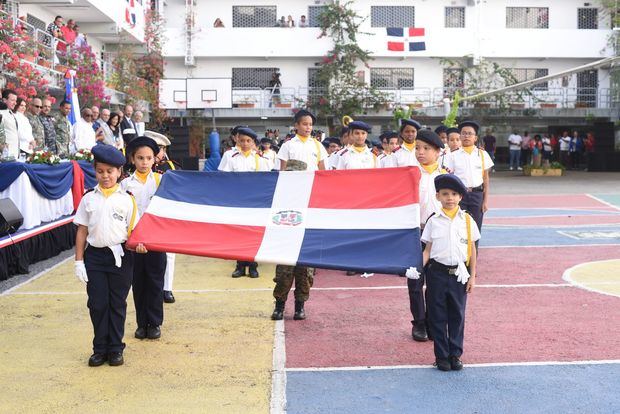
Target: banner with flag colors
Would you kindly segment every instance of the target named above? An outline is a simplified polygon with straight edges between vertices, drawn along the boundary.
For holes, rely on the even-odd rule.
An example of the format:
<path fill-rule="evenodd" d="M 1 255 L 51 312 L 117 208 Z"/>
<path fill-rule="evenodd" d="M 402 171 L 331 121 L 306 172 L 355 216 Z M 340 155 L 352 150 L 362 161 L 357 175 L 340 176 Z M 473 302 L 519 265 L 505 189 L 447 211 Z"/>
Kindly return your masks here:
<path fill-rule="evenodd" d="M 80 117 L 80 108 L 77 90 L 75 83 L 76 70 L 68 70 L 65 74 L 65 100 L 71 103 L 71 110 L 68 116 L 68 120 L 73 126 Z"/>
<path fill-rule="evenodd" d="M 410 266 L 421 270 L 422 259 L 420 241 L 419 197 L 418 186 L 420 173 L 417 167 L 334 171 L 249 172 L 245 173 L 169 171 L 163 177 L 160 186 L 127 243 L 131 249 L 142 242 L 148 250 L 171 252 L 227 259 L 377 273 L 404 274 Z"/>
<path fill-rule="evenodd" d="M 423 40 L 425 33 L 425 28 L 386 28 L 388 38 L 387 47 L 389 51 L 422 51 L 426 50 L 426 46 Z"/>

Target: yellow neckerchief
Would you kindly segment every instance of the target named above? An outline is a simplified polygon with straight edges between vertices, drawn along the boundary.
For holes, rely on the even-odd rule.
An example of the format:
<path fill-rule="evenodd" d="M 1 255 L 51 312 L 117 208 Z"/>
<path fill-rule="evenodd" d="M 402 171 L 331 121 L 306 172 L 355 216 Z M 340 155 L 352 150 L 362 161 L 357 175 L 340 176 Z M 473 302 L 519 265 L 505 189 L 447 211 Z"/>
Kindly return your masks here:
<path fill-rule="evenodd" d="M 147 180 L 150 173 L 151 172 L 142 173 L 137 170 L 135 172 L 135 177 L 143 184 L 145 184 Z"/>
<path fill-rule="evenodd" d="M 471 224 L 471 216 L 467 213 L 465 213 L 466 222 L 467 240 L 467 254 L 466 265 L 469 266 L 472 251 L 472 247 Z"/>
<path fill-rule="evenodd" d="M 311 137 L 302 137 L 301 135 L 297 134 L 296 136 L 302 143 L 306 143 L 306 141 Z"/>
<path fill-rule="evenodd" d="M 450 218 L 452 220 L 455 218 L 459 210 L 459 208 L 458 206 L 451 210 L 446 209 L 442 207 L 442 210 L 446 216 Z"/>
<path fill-rule="evenodd" d="M 411 152 L 413 152 L 415 147 L 415 140 L 414 143 L 409 144 L 404 141 L 403 142 L 403 146 L 409 150 Z"/>
<path fill-rule="evenodd" d="M 355 152 L 360 153 L 365 152 L 367 148 L 366 146 L 360 147 L 353 146 L 352 148 Z"/>
<path fill-rule="evenodd" d="M 130 222 L 128 227 L 127 236 L 129 238 L 135 226 L 135 224 L 137 213 L 138 210 L 136 201 L 134 196 L 130 194 L 129 194 L 132 201 L 133 207 Z"/>
<path fill-rule="evenodd" d="M 463 150 L 469 154 L 473 154 L 472 153 L 475 148 L 475 146 L 472 146 L 468 147 L 462 147 Z"/>
<path fill-rule="evenodd" d="M 99 185 L 99 190 L 101 191 L 105 198 L 107 198 L 115 192 L 116 192 L 119 186 L 119 184 L 118 183 L 113 186 L 109 188 L 104 188 Z"/>
<path fill-rule="evenodd" d="M 240 149 L 240 153 L 246 158 L 249 157 L 252 152 L 251 148 L 250 150 L 246 151 L 241 151 Z"/>
<path fill-rule="evenodd" d="M 435 162 L 435 163 L 428 165 L 421 165 L 424 170 L 429 174 L 431 174 L 436 170 L 438 169 L 438 162 Z"/>
<path fill-rule="evenodd" d="M 322 160 L 321 158 L 320 145 L 322 144 L 319 144 L 318 140 L 314 139 L 311 137 L 303 137 L 298 134 L 296 136 L 301 142 L 305 144 L 308 139 L 313 139 L 316 147 L 317 155 L 317 166 L 321 161 Z"/>

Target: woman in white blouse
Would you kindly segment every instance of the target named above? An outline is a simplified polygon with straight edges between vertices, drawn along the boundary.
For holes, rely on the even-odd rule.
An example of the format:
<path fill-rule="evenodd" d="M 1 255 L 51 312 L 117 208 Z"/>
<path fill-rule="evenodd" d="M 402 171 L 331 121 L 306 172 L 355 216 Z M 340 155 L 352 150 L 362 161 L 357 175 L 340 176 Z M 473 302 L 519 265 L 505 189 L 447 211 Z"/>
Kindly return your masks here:
<path fill-rule="evenodd" d="M 108 123 L 101 123 L 101 128 L 104 133 L 104 143 L 110 145 L 114 146 L 119 150 L 123 148 L 123 141 L 121 129 L 120 124 L 120 117 L 118 113 L 112 112 L 107 122 Z"/>
<path fill-rule="evenodd" d="M 36 144 L 33 136 L 32 127 L 28 119 L 25 115 L 27 106 L 26 101 L 22 98 L 18 98 L 15 108 L 15 117 L 17 121 L 18 130 L 19 146 L 20 152 L 32 154 Z"/>

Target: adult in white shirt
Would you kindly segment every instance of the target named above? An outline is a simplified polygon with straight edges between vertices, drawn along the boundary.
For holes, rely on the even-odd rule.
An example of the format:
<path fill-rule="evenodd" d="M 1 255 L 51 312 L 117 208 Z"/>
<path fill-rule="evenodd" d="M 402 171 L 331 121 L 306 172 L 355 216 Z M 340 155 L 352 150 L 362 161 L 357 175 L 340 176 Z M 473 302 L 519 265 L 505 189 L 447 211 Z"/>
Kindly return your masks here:
<path fill-rule="evenodd" d="M 306 168 L 311 171 L 318 170 L 325 170 L 325 161 L 327 157 L 327 152 L 322 144 L 317 140 L 311 136 L 313 126 L 316 121 L 316 117 L 308 111 L 302 109 L 295 114 L 294 121 L 294 126 L 296 130 L 296 136 L 289 140 L 283 143 L 278 154 L 278 159 L 280 159 L 280 171 L 286 170 L 286 163 L 290 160 L 298 160 L 306 163 Z"/>
<path fill-rule="evenodd" d="M 522 137 L 515 131 L 508 137 L 509 150 L 510 158 L 509 165 L 509 169 L 512 170 L 515 168 L 521 170 L 520 163 L 521 146 L 523 141 Z"/>
<path fill-rule="evenodd" d="M 28 119 L 25 114 L 27 106 L 26 101 L 18 97 L 15 108 L 15 118 L 17 122 L 18 131 L 19 147 L 20 153 L 32 154 L 35 144 L 32 127 Z"/>
<path fill-rule="evenodd" d="M 344 152 L 343 152 L 339 158 L 337 169 L 340 170 L 378 168 L 379 164 L 377 157 L 366 144 L 367 137 L 372 128 L 371 126 L 361 121 L 354 121 L 347 124 L 352 138 L 352 146 Z"/>
<path fill-rule="evenodd" d="M 139 137 L 144 135 L 145 127 L 145 122 L 143 122 L 143 114 L 140 110 L 136 111 L 133 117 L 134 118 L 134 122 L 136 133 Z"/>
<path fill-rule="evenodd" d="M 3 117 L 1 122 L 5 133 L 5 142 L 2 148 L 3 156 L 18 158 L 19 154 L 19 147 L 18 126 L 14 111 L 17 100 L 17 94 L 14 90 L 7 89 L 2 90 L 2 101 L 8 108 L 0 111 L 0 115 Z"/>
<path fill-rule="evenodd" d="M 417 133 L 421 128 L 421 124 L 413 119 L 401 119 L 400 136 L 403 144 L 393 152 L 391 158 L 391 162 L 386 162 L 384 167 L 420 166 L 415 155 L 415 142 Z"/>
<path fill-rule="evenodd" d="M 91 108 L 84 108 L 81 112 L 81 119 L 77 120 L 72 129 L 71 144 L 70 148 L 73 154 L 74 153 L 82 149 L 91 150 L 96 144 L 98 139 L 99 140 L 103 141 L 105 137 L 102 130 L 97 136 L 93 129 L 91 120 L 93 116 Z"/>
<path fill-rule="evenodd" d="M 569 153 L 571 138 L 568 134 L 568 131 L 563 131 L 562 137 L 559 138 L 560 154 L 560 163 L 566 167 L 568 167 L 569 163 Z"/>

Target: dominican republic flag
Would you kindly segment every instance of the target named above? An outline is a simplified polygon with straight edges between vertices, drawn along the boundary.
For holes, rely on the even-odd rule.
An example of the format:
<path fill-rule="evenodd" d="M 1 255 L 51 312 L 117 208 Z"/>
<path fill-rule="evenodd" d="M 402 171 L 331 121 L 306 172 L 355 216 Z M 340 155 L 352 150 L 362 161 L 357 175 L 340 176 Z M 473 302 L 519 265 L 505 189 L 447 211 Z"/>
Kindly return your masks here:
<path fill-rule="evenodd" d="M 75 80 L 76 70 L 68 70 L 65 74 L 65 98 L 71 105 L 71 110 L 68 116 L 68 119 L 73 126 L 79 117 L 80 109 L 77 88 L 75 85 Z"/>
<path fill-rule="evenodd" d="M 425 35 L 425 28 L 387 28 L 388 43 L 387 44 L 388 50 L 393 51 L 422 51 L 426 50 L 425 42 L 421 41 Z"/>
<path fill-rule="evenodd" d="M 125 19 L 127 23 L 133 26 L 136 24 L 135 4 L 135 0 L 126 0 L 127 4 L 125 12 Z"/>
<path fill-rule="evenodd" d="M 422 259 L 420 241 L 418 187 L 420 173 L 417 167 L 334 171 L 249 172 L 245 173 L 169 171 L 163 177 L 158 189 L 127 243 L 131 249 L 141 242 L 150 250 L 246 261 L 392 274 L 404 274 L 409 267 L 422 268 Z"/>

